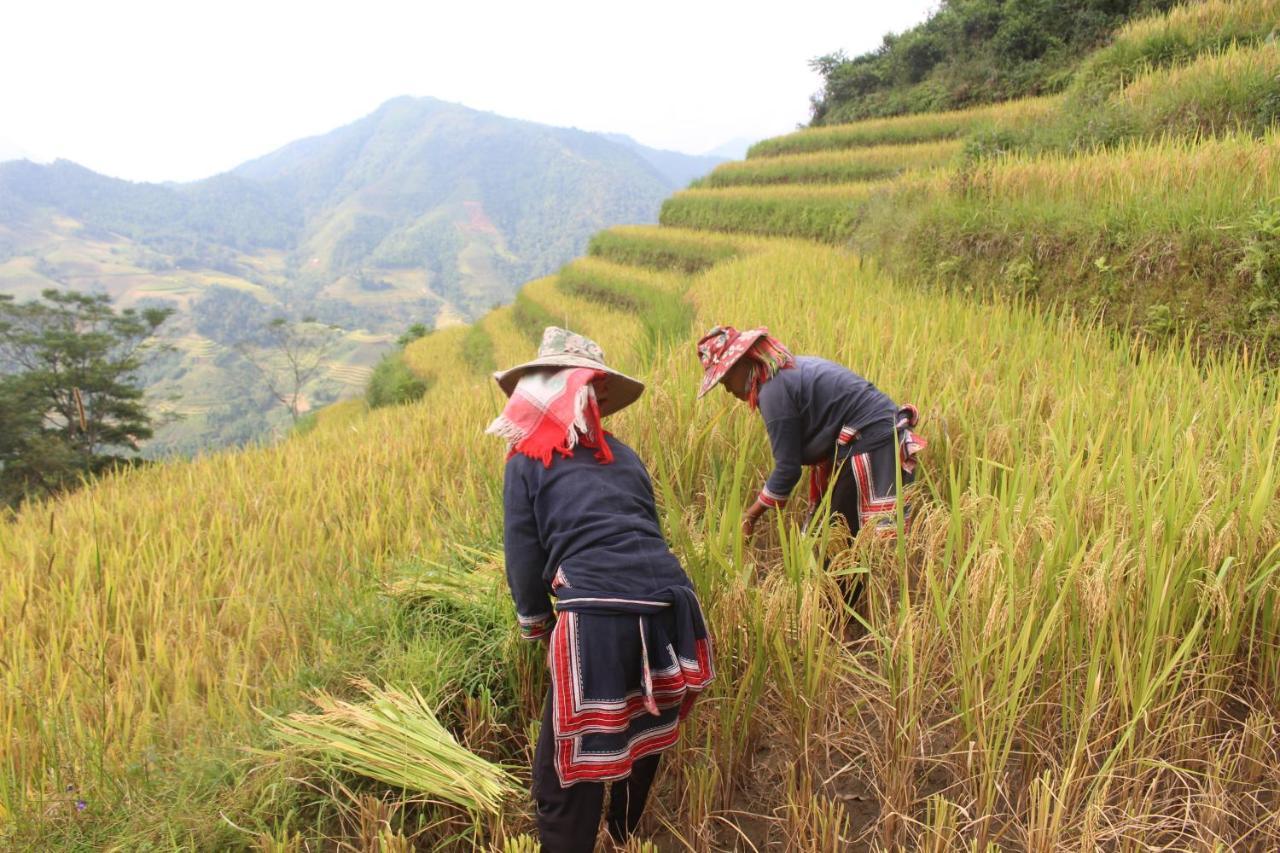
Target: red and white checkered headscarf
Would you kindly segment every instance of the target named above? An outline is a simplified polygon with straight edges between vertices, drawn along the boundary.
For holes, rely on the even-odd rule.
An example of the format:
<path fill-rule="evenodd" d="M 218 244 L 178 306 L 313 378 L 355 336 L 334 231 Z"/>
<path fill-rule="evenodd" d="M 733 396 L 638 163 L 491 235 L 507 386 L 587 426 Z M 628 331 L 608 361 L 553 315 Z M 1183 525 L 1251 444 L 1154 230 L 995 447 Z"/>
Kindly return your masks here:
<path fill-rule="evenodd" d="M 600 411 L 592 381 L 607 376 L 605 371 L 588 368 L 531 370 L 519 379 L 501 415 L 490 424 L 485 432 L 507 440 L 509 454 L 522 453 L 550 467 L 556 452 L 566 457 L 579 444 L 596 449 L 596 457 L 603 465 L 614 461 L 601 422 Z"/>

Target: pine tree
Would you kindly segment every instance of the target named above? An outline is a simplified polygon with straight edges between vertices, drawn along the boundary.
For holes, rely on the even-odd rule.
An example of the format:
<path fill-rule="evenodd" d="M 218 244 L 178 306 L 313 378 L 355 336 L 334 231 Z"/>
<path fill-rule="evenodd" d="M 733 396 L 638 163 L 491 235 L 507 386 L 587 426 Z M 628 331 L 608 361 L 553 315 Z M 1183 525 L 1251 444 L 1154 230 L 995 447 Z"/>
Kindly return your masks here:
<path fill-rule="evenodd" d="M 0 295 L 0 502 L 15 505 L 25 498 L 54 494 L 116 465 L 135 462 L 140 441 L 152 436 L 151 422 L 136 373 L 158 327 L 171 315 L 172 309 L 114 310 L 107 295 L 45 290 L 41 299 L 18 304 L 11 296 Z"/>

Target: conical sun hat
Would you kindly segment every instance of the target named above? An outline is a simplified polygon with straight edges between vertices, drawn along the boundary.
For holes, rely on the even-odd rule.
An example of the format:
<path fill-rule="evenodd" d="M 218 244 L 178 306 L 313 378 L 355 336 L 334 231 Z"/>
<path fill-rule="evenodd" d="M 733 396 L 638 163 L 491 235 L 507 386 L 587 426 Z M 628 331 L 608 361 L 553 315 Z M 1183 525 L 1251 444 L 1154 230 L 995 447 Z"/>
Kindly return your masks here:
<path fill-rule="evenodd" d="M 710 391 L 758 340 L 768 334 L 767 327 L 758 327 L 741 332 L 732 326 L 716 326 L 699 340 L 697 346 L 699 357 L 704 370 L 704 374 L 698 394 L 699 399 Z"/>
<path fill-rule="evenodd" d="M 584 336 L 559 327 L 545 327 L 537 356 L 534 360 L 494 373 L 493 377 L 506 395 L 510 397 L 521 377 L 531 370 L 561 367 L 581 367 L 602 371 L 606 374 L 604 399 L 600 405 L 600 415 L 604 416 L 625 408 L 641 396 L 645 387 L 643 383 L 606 365 L 603 351 L 597 343 Z"/>

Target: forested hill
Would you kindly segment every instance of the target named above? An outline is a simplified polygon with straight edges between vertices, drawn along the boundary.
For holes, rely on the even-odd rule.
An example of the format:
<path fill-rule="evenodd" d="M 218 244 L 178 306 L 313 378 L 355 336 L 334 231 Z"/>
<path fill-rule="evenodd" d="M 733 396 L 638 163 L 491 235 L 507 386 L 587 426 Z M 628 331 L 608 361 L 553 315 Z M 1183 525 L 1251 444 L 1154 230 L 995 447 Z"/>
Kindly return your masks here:
<path fill-rule="evenodd" d="M 1107 41 L 1115 29 L 1131 19 L 1173 7 L 1177 0 L 942 0 L 938 9 L 927 21 L 900 34 L 887 34 L 877 50 L 851 58 L 838 51 L 816 59 L 811 63 L 824 77 L 823 89 L 812 100 L 812 124 L 836 124 L 865 118 L 940 111 L 1059 91 L 1069 83 L 1082 58 Z"/>
<path fill-rule="evenodd" d="M 468 316 L 510 297 L 520 282 L 550 270 L 582 250 L 589 235 L 608 223 L 652 221 L 664 196 L 715 165 L 715 160 L 650 149 L 591 133 L 514 120 L 433 99 L 401 97 L 388 102 L 369 116 L 321 136 L 301 140 L 224 174 L 190 184 L 137 184 L 103 176 L 64 160 L 47 166 L 24 162 L 0 163 L 0 261 L 24 255 L 39 261 L 51 214 L 75 219 L 84 235 L 121 237 L 140 245 L 150 272 L 165 265 L 243 274 L 248 266 L 235 255 L 270 250 L 284 252 L 291 276 L 326 285 L 346 274 L 422 269 L 423 310 L 444 303 Z M 14 292 L 81 278 L 48 258 L 36 277 L 0 267 L 0 290 Z"/>
<path fill-rule="evenodd" d="M 0 292 L 26 300 L 49 288 L 106 292 L 122 307 L 157 302 L 180 310 L 164 327 L 177 349 L 147 376 L 152 397 L 178 397 L 174 410 L 182 421 L 161 428 L 152 448 L 188 451 L 233 444 L 261 435 L 280 422 L 242 355 L 273 316 L 310 317 L 340 327 L 346 337 L 322 376 L 305 391 L 309 408 L 363 389 L 373 362 L 407 326 L 472 319 L 512 297 L 521 283 L 551 272 L 584 250 L 589 235 L 614 224 L 655 222 L 662 199 L 719 160 L 648 149 L 632 140 L 516 120 L 433 99 L 400 97 L 345 127 L 295 142 L 224 174 L 187 184 L 144 184 L 115 179 L 63 160 L 46 166 L 25 161 L 0 163 Z"/>

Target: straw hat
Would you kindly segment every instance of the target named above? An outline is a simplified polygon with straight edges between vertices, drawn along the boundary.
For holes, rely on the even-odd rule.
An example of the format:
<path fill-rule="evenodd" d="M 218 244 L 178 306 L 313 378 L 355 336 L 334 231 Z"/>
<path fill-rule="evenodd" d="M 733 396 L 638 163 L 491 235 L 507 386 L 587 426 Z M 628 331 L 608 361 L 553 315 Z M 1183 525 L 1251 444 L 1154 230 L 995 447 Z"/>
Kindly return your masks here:
<path fill-rule="evenodd" d="M 603 351 L 597 343 L 586 337 L 559 327 L 545 327 L 537 358 L 492 375 L 508 398 L 512 394 L 520 378 L 531 370 L 556 367 L 580 367 L 603 371 L 606 375 L 604 381 L 604 398 L 600 406 L 600 415 L 604 416 L 620 410 L 638 399 L 644 389 L 643 383 L 605 365 Z"/>
<path fill-rule="evenodd" d="M 741 332 L 732 326 L 716 326 L 699 340 L 697 346 L 699 357 L 704 370 L 704 375 L 698 394 L 699 399 L 710 391 L 758 340 L 768 334 L 767 327 L 758 327 Z"/>

